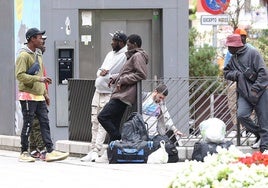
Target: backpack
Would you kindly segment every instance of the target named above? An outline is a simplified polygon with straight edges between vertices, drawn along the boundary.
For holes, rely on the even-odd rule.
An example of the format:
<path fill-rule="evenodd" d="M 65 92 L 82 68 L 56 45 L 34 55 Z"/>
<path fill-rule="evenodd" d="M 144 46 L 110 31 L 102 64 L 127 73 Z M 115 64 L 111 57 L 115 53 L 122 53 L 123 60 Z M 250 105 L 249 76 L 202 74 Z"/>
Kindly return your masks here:
<path fill-rule="evenodd" d="M 217 153 L 216 149 L 218 145 L 219 146 L 227 149 L 234 144 L 230 141 L 228 141 L 221 143 L 216 143 L 200 141 L 201 142 L 196 142 L 194 145 L 194 147 L 192 155 L 192 160 L 201 161 L 203 162 L 205 157 L 209 154 Z"/>
<path fill-rule="evenodd" d="M 126 122 L 123 124 L 121 132 L 121 140 L 117 140 L 110 142 L 107 151 L 109 163 L 146 163 L 148 158 L 148 156 L 152 151 L 153 153 L 153 143 L 152 141 L 148 141 L 149 139 L 146 127 L 146 125 L 143 119 L 142 115 L 136 112 L 132 112 L 129 116 Z"/>
<path fill-rule="evenodd" d="M 148 135 L 146 127 L 146 124 L 143 119 L 142 115 L 136 112 L 132 112 L 125 123 L 123 124 L 121 132 L 121 140 L 127 142 L 137 142 L 142 140 L 143 141 L 148 141 L 149 138 Z"/>

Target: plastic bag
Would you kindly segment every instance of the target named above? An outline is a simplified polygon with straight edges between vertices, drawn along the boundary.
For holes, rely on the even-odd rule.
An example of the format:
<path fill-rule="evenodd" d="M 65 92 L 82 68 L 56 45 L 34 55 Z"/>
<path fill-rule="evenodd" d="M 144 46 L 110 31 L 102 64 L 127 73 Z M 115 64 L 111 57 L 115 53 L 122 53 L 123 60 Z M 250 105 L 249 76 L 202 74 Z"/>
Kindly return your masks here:
<path fill-rule="evenodd" d="M 148 156 L 148 158 L 147 163 L 152 164 L 164 164 L 168 162 L 168 154 L 165 149 L 165 142 L 166 141 L 162 140 L 160 142 L 160 148 L 155 151 Z"/>
<path fill-rule="evenodd" d="M 20 135 L 22 130 L 23 124 L 23 115 L 22 113 L 20 101 L 16 101 L 16 105 L 15 118 L 15 131 L 16 135 Z"/>
<path fill-rule="evenodd" d="M 226 131 L 226 124 L 221 120 L 217 118 L 209 118 L 209 119 L 202 121 L 199 126 L 201 131 L 201 136 L 202 134 L 203 139 L 205 142 L 222 143 L 224 142 Z"/>

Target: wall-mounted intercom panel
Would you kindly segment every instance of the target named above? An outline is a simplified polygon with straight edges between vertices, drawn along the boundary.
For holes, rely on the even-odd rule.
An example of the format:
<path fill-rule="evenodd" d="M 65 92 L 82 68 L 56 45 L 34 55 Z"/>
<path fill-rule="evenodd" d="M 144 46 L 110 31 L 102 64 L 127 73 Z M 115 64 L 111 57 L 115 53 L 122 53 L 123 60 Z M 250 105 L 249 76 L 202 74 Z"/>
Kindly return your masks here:
<path fill-rule="evenodd" d="M 58 84 L 67 84 L 69 78 L 73 78 L 73 74 L 74 60 L 74 49 L 69 49 L 65 48 L 63 49 L 58 49 Z"/>
<path fill-rule="evenodd" d="M 56 72 L 55 70 L 55 75 L 56 81 L 55 79 L 56 86 L 55 84 L 56 94 L 56 126 L 59 127 L 65 127 L 69 125 L 68 116 L 68 80 L 73 78 L 77 75 L 75 75 L 75 70 L 78 65 L 77 66 L 76 57 L 76 45 L 75 41 L 72 41 L 64 40 L 62 41 L 55 41 L 55 66 Z"/>

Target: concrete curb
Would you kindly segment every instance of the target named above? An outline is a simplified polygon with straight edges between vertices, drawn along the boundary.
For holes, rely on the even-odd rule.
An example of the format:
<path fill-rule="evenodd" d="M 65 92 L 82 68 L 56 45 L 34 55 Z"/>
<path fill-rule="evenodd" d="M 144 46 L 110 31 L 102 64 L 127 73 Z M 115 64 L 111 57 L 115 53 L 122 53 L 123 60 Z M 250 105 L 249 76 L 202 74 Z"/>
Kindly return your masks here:
<path fill-rule="evenodd" d="M 91 143 L 87 142 L 76 141 L 64 140 L 58 140 L 55 145 L 55 149 L 61 151 L 65 152 L 69 152 L 71 156 L 81 157 L 88 153 L 90 150 Z M 0 135 L 0 149 L 5 150 L 16 151 L 20 151 L 20 137 L 18 136 L 14 136 Z M 189 146 L 185 147 L 179 146 L 181 147 L 177 147 L 180 161 L 182 161 L 187 160 L 185 159 L 191 160 L 191 158 L 193 150 L 193 146 Z M 251 153 L 255 151 L 249 146 L 236 146 L 244 153 Z M 250 140 L 251 143 L 254 140 Z M 193 138 L 193 142 L 194 144 L 194 140 Z M 107 147 L 107 145 L 104 146 Z"/>

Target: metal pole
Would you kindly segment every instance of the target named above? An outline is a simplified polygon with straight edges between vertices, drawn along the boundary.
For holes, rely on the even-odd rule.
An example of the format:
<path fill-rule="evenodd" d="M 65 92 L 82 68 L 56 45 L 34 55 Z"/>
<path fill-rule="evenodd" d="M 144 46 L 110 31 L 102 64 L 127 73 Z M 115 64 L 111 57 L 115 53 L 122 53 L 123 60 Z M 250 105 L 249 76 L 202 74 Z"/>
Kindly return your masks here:
<path fill-rule="evenodd" d="M 217 48 L 217 25 L 213 25 L 213 47 Z"/>
<path fill-rule="evenodd" d="M 137 111 L 140 115 L 142 112 L 142 81 L 141 81 L 137 83 Z"/>
<path fill-rule="evenodd" d="M 211 103 L 210 108 L 210 118 L 214 118 L 214 101 L 215 103 L 214 99 L 214 95 L 211 95 L 210 98 L 210 105 Z"/>
<path fill-rule="evenodd" d="M 235 90 L 236 94 L 236 112 L 237 126 L 236 124 L 237 128 L 237 146 L 240 146 L 241 144 L 241 134 L 240 123 L 238 117 L 237 116 L 238 106 L 237 102 L 238 104 L 238 92 L 236 91 Z M 236 81 L 235 85 L 236 83 L 236 89 L 238 87 L 238 83 Z"/>

